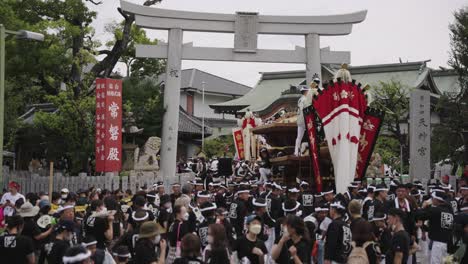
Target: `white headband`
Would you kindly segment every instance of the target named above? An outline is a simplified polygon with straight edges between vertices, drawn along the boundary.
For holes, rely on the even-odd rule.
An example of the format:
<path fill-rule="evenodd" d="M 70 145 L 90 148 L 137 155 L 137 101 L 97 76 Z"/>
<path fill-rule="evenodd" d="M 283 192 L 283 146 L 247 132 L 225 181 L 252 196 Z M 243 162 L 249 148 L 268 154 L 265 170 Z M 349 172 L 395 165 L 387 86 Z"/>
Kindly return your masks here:
<path fill-rule="evenodd" d="M 145 215 L 139 218 L 136 217 L 136 211 L 132 213 L 132 219 L 134 219 L 136 221 L 141 221 L 146 220 L 149 216 L 148 212 L 145 212 Z"/>
<path fill-rule="evenodd" d="M 90 257 L 91 256 L 91 252 L 89 250 L 85 253 L 80 253 L 74 256 L 64 256 L 62 259 L 62 260 L 64 264 L 73 263 L 79 262 L 84 260 Z"/>
<path fill-rule="evenodd" d="M 88 243 L 86 243 L 82 242 L 81 245 L 85 247 L 91 246 L 97 244 L 97 241 L 95 240 L 93 241 L 92 241 Z"/>
<path fill-rule="evenodd" d="M 299 193 L 300 191 L 296 188 L 294 186 L 294 188 L 287 190 L 291 193 Z"/>
<path fill-rule="evenodd" d="M 125 258 L 123 257 L 128 258 L 132 255 L 129 253 L 125 254 L 121 254 L 113 253 L 114 256 Z"/>
<path fill-rule="evenodd" d="M 300 205 L 300 203 L 296 201 L 296 204 L 294 208 L 290 209 L 286 209 L 285 207 L 285 203 L 282 203 L 282 208 L 284 212 L 289 212 L 294 211 L 298 209 Z"/>
<path fill-rule="evenodd" d="M 200 192 L 197 193 L 197 198 L 209 198 L 212 196 L 208 193 L 209 194 L 203 194 Z"/>
<path fill-rule="evenodd" d="M 445 201 L 442 197 L 438 196 L 437 196 L 436 192 L 432 192 L 431 197 L 440 201 L 446 202 Z"/>
<path fill-rule="evenodd" d="M 388 189 L 386 188 L 376 188 L 375 187 L 374 192 L 384 191 L 388 191 Z"/>
<path fill-rule="evenodd" d="M 385 213 L 384 216 L 379 218 L 377 217 L 373 217 L 373 219 L 369 221 L 376 221 L 385 220 L 387 216 Z"/>
<path fill-rule="evenodd" d="M 346 208 L 344 206 L 337 202 L 333 203 L 329 206 L 333 207 L 345 210 Z"/>
<path fill-rule="evenodd" d="M 240 190 L 239 192 L 238 190 L 236 194 L 246 193 L 250 193 L 250 191 L 248 190 Z"/>
<path fill-rule="evenodd" d="M 205 208 L 200 208 L 200 212 L 209 211 L 209 210 L 213 210 L 217 209 L 217 207 L 215 203 L 211 203 L 213 204 L 209 207 Z"/>
<path fill-rule="evenodd" d="M 266 200 L 264 203 L 258 203 L 256 199 L 255 198 L 252 200 L 252 204 L 255 206 L 259 207 L 263 207 L 267 206 Z"/>
<path fill-rule="evenodd" d="M 329 194 L 335 192 L 332 190 L 328 190 L 330 191 L 326 191 L 322 192 L 322 195 Z"/>
<path fill-rule="evenodd" d="M 329 209 L 325 207 L 317 207 L 314 209 L 315 211 L 316 212 L 329 211 Z"/>
<path fill-rule="evenodd" d="M 152 195 L 154 194 L 146 194 L 147 197 L 155 198 L 158 196 L 156 194 Z"/>
<path fill-rule="evenodd" d="M 74 208 L 74 206 L 72 205 L 67 205 L 65 206 L 61 207 L 63 206 L 61 206 L 58 208 L 56 212 L 58 213 L 64 210 Z"/>

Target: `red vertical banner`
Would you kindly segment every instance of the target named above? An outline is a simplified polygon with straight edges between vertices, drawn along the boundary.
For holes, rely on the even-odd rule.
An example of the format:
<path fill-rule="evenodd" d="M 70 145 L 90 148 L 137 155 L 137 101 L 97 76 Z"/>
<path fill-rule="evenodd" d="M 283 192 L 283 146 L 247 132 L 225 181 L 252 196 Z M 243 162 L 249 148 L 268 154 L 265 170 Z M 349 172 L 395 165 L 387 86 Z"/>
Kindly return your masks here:
<path fill-rule="evenodd" d="M 111 172 L 120 171 L 121 167 L 122 149 L 122 81 L 113 79 L 96 79 L 96 134 L 95 143 L 96 165 L 96 172 Z"/>
<path fill-rule="evenodd" d="M 244 147 L 243 139 L 242 130 L 241 128 L 233 128 L 233 136 L 236 149 L 237 155 L 240 160 L 242 160 L 245 158 Z"/>
<path fill-rule="evenodd" d="M 377 138 L 382 124 L 384 113 L 377 110 L 371 108 L 367 108 L 363 120 L 360 136 L 358 148 L 358 156 L 356 168 L 356 178 L 363 178 L 366 172 L 372 153 L 374 149 Z"/>
<path fill-rule="evenodd" d="M 319 156 L 318 158 L 319 149 L 317 137 L 316 133 L 315 116 L 315 111 L 312 106 L 310 106 L 304 109 L 303 108 L 305 122 L 306 126 L 306 132 L 308 137 L 309 143 L 309 152 L 311 160 L 312 165 L 312 169 L 314 174 L 316 189 L 317 193 L 322 191 L 322 181 L 320 173 Z"/>

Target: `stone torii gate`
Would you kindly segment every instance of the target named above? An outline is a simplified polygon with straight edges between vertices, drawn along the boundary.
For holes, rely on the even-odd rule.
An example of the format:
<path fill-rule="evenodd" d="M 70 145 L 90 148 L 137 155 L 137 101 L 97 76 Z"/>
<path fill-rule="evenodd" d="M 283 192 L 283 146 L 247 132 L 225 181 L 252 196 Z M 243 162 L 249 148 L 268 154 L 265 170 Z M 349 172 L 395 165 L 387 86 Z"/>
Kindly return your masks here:
<path fill-rule="evenodd" d="M 161 156 L 161 174 L 163 178 L 175 176 L 178 133 L 179 107 L 181 80 L 181 63 L 182 59 L 191 60 L 260 62 L 283 63 L 299 63 L 306 64 L 306 77 L 307 83 L 311 82 L 314 76 L 321 78 L 321 63 L 335 64 L 350 63 L 350 53 L 343 51 L 331 51 L 327 49 L 320 49 L 320 36 L 332 36 L 347 35 L 351 33 L 353 24 L 362 22 L 368 14 L 366 10 L 348 14 L 321 16 L 272 16 L 249 12 L 238 12 L 234 14 L 225 14 L 179 11 L 148 7 L 131 3 L 121 0 L 121 7 L 124 12 L 134 14 L 136 25 L 144 28 L 168 30 L 168 42 L 156 45 L 136 45 L 136 57 L 167 59 L 166 74 L 164 94 L 164 106 L 166 110 L 163 120 Z M 193 43 L 183 44 L 183 31 L 235 33 L 234 48 L 193 47 Z M 281 50 L 257 49 L 257 34 L 294 35 L 301 35 L 305 37 L 305 48 L 296 46 L 294 50 Z"/>

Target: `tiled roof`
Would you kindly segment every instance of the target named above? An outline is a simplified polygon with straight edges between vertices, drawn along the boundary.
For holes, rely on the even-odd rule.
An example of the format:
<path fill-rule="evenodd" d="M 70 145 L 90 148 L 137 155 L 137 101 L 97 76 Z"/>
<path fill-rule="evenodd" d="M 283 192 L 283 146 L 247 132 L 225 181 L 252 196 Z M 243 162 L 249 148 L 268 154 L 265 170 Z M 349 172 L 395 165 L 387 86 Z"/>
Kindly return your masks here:
<path fill-rule="evenodd" d="M 234 96 L 242 96 L 248 92 L 253 88 L 212 74 L 196 69 L 185 69 L 181 71 L 181 90 L 192 90 L 201 93 L 203 88 L 202 87 L 202 83 L 205 82 L 205 92 L 209 93 L 225 95 Z M 158 78 L 158 80 L 163 81 L 165 80 L 165 74 L 161 74 Z"/>
<path fill-rule="evenodd" d="M 188 114 L 184 109 L 180 107 L 179 110 L 179 133 L 191 134 L 196 135 L 201 135 L 202 133 L 202 121 L 198 118 L 194 116 Z M 205 123 L 205 136 L 209 136 L 213 133 L 212 128 L 208 126 L 206 122 Z"/>

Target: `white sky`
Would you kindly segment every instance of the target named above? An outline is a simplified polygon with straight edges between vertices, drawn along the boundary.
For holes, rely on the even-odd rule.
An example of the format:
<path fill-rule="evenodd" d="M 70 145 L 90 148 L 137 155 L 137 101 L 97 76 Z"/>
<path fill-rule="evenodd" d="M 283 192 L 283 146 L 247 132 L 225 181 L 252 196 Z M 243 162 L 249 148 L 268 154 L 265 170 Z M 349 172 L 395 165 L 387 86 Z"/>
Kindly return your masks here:
<path fill-rule="evenodd" d="M 453 22 L 453 11 L 468 5 L 468 0 L 393 0 L 389 1 L 377 0 L 221 0 L 164 0 L 157 7 L 162 8 L 203 12 L 226 13 L 234 13 L 238 11 L 252 11 L 267 15 L 325 15 L 355 12 L 364 9 L 368 10 L 367 18 L 361 23 L 353 26 L 353 31 L 349 36 L 321 37 L 321 47 L 330 46 L 332 50 L 351 51 L 351 65 L 362 65 L 392 63 L 397 63 L 400 57 L 404 62 L 411 61 L 431 60 L 429 67 L 447 66 L 450 44 L 448 24 Z M 305 65 L 299 64 L 279 64 L 201 61 L 183 61 L 182 68 L 197 68 L 253 87 L 259 79 L 259 72 L 305 69 Z M 120 22 L 122 18 L 116 8 L 120 6 L 120 0 L 103 0 L 103 4 L 96 7 L 89 5 L 99 13 L 93 25 L 96 29 L 96 35 L 102 40 L 107 40 L 111 37 L 104 33 L 106 25 L 112 22 Z M 195 32 L 185 32 L 184 37 L 184 42 L 194 42 L 194 46 L 233 47 L 233 35 Z M 304 38 L 300 36 L 270 36 L 260 35 L 258 44 L 259 48 L 286 49 L 293 49 L 295 45 L 304 46 Z M 148 35 L 152 38 L 167 40 L 167 31 L 149 30 Z M 128 0 L 128 1 L 142 4 L 145 0 Z M 124 71 L 120 65 L 119 70 Z"/>

